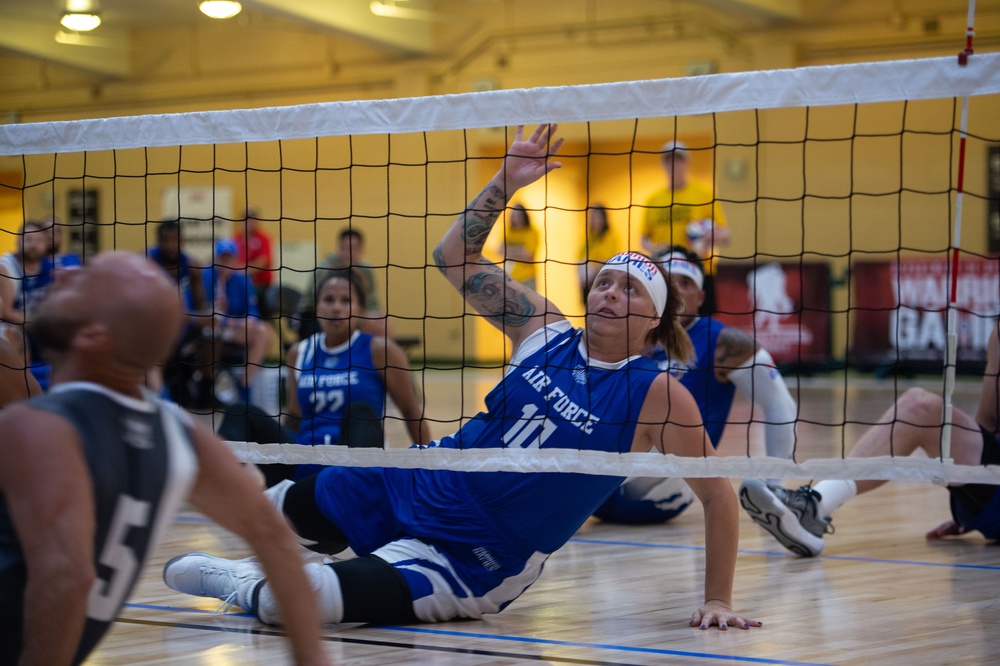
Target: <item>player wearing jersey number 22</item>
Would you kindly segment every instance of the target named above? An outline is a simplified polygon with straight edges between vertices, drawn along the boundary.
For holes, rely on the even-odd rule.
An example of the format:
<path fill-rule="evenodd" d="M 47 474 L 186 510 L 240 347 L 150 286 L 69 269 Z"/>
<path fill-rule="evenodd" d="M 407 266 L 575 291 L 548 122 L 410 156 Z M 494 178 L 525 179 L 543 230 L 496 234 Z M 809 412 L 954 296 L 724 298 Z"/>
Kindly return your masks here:
<path fill-rule="evenodd" d="M 639 352 L 655 341 L 684 358 L 691 344 L 677 322 L 678 296 L 655 264 L 643 255 L 626 252 L 611 259 L 599 273 L 587 301 L 586 330 L 574 329 L 554 304 L 514 280 L 482 256 L 483 244 L 514 192 L 561 166 L 551 159 L 563 142 L 552 138 L 556 126 L 541 125 L 526 139 L 520 127 L 499 171 L 448 230 L 434 252 L 435 264 L 469 304 L 509 337 L 515 350 L 506 375 L 486 398 L 486 410 L 432 446 L 457 449 L 505 447 L 583 449 L 612 452 L 659 450 L 685 456 L 713 455 L 704 445 L 700 418 L 690 394 Z M 448 470 L 332 467 L 270 496 L 305 544 L 330 552 L 350 546 L 361 557 L 331 564 L 307 564 L 325 622 L 427 622 L 479 617 L 501 611 L 537 579 L 548 556 L 562 547 L 623 478 L 567 473 L 470 473 Z M 732 610 L 731 599 L 738 543 L 738 503 L 727 478 L 688 480 L 705 509 L 706 559 L 704 602 L 690 617 L 691 627 L 761 626 Z M 269 583 L 240 563 L 195 553 L 172 561 L 164 572 L 172 588 L 202 596 L 237 597 L 265 623 L 285 621 L 270 599 Z M 233 574 L 228 580 L 213 575 L 221 568 Z"/>

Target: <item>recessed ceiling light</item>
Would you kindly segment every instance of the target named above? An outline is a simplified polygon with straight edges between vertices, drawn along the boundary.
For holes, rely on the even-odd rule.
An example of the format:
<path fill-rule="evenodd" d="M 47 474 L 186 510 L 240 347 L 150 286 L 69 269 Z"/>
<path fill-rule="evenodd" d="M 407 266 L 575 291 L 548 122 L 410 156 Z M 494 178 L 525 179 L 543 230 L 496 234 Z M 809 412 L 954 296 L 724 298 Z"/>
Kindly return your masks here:
<path fill-rule="evenodd" d="M 62 17 L 60 23 L 67 29 L 80 32 L 90 31 L 96 28 L 102 23 L 99 15 L 91 13 L 85 13 L 67 12 Z"/>
<path fill-rule="evenodd" d="M 242 8 L 241 3 L 231 0 L 203 0 L 199 5 L 200 11 L 211 18 L 220 19 L 228 19 L 240 13 Z"/>

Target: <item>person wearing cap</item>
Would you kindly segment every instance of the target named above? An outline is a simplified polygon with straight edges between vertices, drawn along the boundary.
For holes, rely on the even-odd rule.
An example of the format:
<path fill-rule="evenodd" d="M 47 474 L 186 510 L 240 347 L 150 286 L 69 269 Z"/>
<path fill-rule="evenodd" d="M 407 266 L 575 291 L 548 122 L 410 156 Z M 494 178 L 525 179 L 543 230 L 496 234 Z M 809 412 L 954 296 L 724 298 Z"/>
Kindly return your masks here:
<path fill-rule="evenodd" d="M 754 405 L 750 420 L 764 423 L 765 452 L 767 456 L 790 459 L 794 453 L 797 406 L 770 354 L 743 331 L 712 318 L 696 315 L 704 297 L 701 263 L 697 256 L 679 247 L 656 259 L 677 289 L 684 307 L 679 319 L 691 340 L 695 353 L 694 361 L 687 364 L 674 360 L 663 347 L 657 346 L 650 354 L 662 369 L 674 372 L 696 401 L 712 448 L 717 448 L 728 420 L 736 389 L 746 396 Z M 628 478 L 595 513 L 598 518 L 610 522 L 637 524 L 663 523 L 677 517 L 693 502 L 694 496 L 682 479 L 644 478 Z"/>
<path fill-rule="evenodd" d="M 256 292 L 258 303 L 262 316 L 269 318 L 267 292 L 273 281 L 273 255 L 271 238 L 260 228 L 259 213 L 255 208 L 248 208 L 235 220 L 233 238 L 236 248 L 237 266 L 246 267 L 247 275 Z"/>
<path fill-rule="evenodd" d="M 261 319 L 256 292 L 240 265 L 237 243 L 230 239 L 222 239 L 216 242 L 213 265 L 202 272 L 206 298 L 212 305 L 214 321 L 210 334 L 217 344 L 215 357 L 237 385 L 238 397 L 220 390 L 220 377 L 224 383 L 228 379 L 220 376 L 216 378 L 216 392 L 225 403 L 238 399 L 249 403 L 249 388 L 257 371 L 262 365 L 274 334 L 271 328 Z"/>
<path fill-rule="evenodd" d="M 541 125 L 526 138 L 520 126 L 498 172 L 458 217 L 433 252 L 435 264 L 474 309 L 510 338 L 514 354 L 505 376 L 485 399 L 486 410 L 467 420 L 457 432 L 430 445 L 439 449 L 524 450 L 657 451 L 691 457 L 711 456 L 693 398 L 676 380 L 640 352 L 655 342 L 663 345 L 676 358 L 688 358 L 691 344 L 677 322 L 679 295 L 648 257 L 635 252 L 616 255 L 600 270 L 589 295 L 585 329 L 575 329 L 554 304 L 516 281 L 482 254 L 490 232 L 515 192 L 562 165 L 552 159 L 564 141 L 554 138 L 555 125 Z M 622 477 L 561 472 L 471 472 L 448 469 L 333 467 L 313 477 L 266 491 L 304 544 L 330 554 L 350 546 L 360 557 L 348 561 L 307 565 L 325 621 L 389 624 L 475 619 L 503 610 L 537 580 L 548 557 L 567 542 L 601 502 L 623 481 Z M 733 486 L 725 478 L 699 478 L 688 481 L 705 508 L 705 558 L 704 603 L 685 619 L 700 629 L 761 626 L 731 608 L 738 545 L 739 509 Z M 241 563 L 194 553 L 174 559 L 164 572 L 172 589 L 202 596 L 234 597 L 239 605 L 267 623 L 281 621 L 262 573 L 252 575 Z"/>
<path fill-rule="evenodd" d="M 668 141 L 661 149 L 662 163 L 668 179 L 668 185 L 656 191 L 646 200 L 642 231 L 642 247 L 652 256 L 661 255 L 673 246 L 683 246 L 705 260 L 704 301 L 700 312 L 705 315 L 710 315 L 717 311 L 714 284 L 715 263 L 720 249 L 730 242 L 730 233 L 727 222 L 713 185 L 690 177 L 690 153 L 688 147 L 681 141 Z"/>

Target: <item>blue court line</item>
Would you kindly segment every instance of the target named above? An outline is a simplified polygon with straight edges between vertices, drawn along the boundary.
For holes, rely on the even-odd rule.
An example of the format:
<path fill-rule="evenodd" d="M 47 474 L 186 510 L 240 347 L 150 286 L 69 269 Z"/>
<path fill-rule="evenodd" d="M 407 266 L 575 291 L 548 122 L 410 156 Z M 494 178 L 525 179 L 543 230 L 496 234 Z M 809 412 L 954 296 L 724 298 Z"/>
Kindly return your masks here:
<path fill-rule="evenodd" d="M 992 571 L 1000 571 L 1000 565 L 984 565 L 953 563 L 942 563 L 907 560 L 898 560 L 849 556 L 825 555 L 814 558 L 800 558 L 785 551 L 768 551 L 740 549 L 738 554 L 745 555 L 758 555 L 773 556 L 794 559 L 805 559 L 859 562 L 874 564 L 905 565 Z M 574 543 L 636 547 L 644 548 L 697 551 L 704 551 L 704 547 L 678 544 L 662 544 L 572 537 L 569 542 Z"/>
<path fill-rule="evenodd" d="M 709 659 L 742 663 L 767 664 L 782 666 L 826 666 L 819 662 L 805 662 L 745 656 L 723 655 L 705 652 L 696 652 L 611 644 L 591 643 L 550 639 L 436 629 L 421 627 L 378 625 L 367 625 L 372 628 L 406 633 L 455 637 L 468 639 L 501 641 L 514 643 L 604 650 L 621 652 L 683 657 L 695 659 Z M 215 611 L 182 607 L 135 603 L 130 602 L 123 605 L 128 608 L 150 610 L 214 615 Z M 256 619 L 253 615 L 243 612 L 231 613 L 227 611 L 226 616 Z M 729 632 L 740 632 L 744 630 L 731 628 Z M 196 625 L 186 625 L 195 628 L 201 628 Z"/>
<path fill-rule="evenodd" d="M 380 628 L 406 632 L 480 639 L 486 639 L 566 647 L 577 647 L 671 656 L 761 664 L 770 664 L 792 666 L 823 666 L 818 662 L 803 662 L 743 656 L 723 655 L 704 652 L 694 652 L 609 644 L 591 643 L 513 636 L 509 636 L 440 630 L 418 627 L 386 626 Z M 740 629 L 731 629 L 727 631 L 744 631 Z"/>

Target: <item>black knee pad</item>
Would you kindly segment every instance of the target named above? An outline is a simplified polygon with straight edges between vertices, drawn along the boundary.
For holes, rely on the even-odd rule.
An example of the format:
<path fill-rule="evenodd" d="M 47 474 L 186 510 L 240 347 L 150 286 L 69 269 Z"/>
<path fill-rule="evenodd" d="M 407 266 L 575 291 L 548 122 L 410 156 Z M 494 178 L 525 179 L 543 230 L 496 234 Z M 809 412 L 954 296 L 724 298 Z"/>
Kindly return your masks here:
<path fill-rule="evenodd" d="M 339 527 L 326 518 L 319 509 L 315 501 L 315 490 L 316 476 L 314 475 L 293 484 L 286 493 L 282 509 L 285 516 L 291 523 L 295 532 L 301 537 L 317 543 L 306 547 L 319 553 L 334 554 L 343 551 L 349 544 L 346 536 Z"/>
<path fill-rule="evenodd" d="M 380 558 L 370 555 L 332 564 L 340 583 L 343 602 L 343 622 L 360 622 L 378 624 L 413 624 L 419 622 L 414 612 L 411 593 L 402 575 L 392 566 Z"/>

